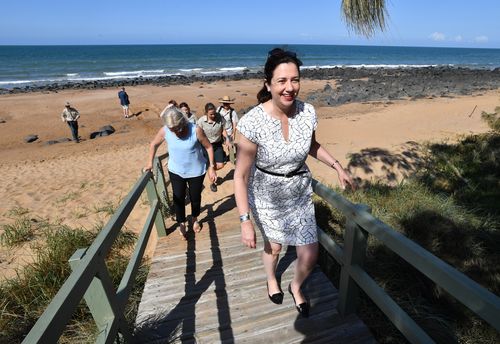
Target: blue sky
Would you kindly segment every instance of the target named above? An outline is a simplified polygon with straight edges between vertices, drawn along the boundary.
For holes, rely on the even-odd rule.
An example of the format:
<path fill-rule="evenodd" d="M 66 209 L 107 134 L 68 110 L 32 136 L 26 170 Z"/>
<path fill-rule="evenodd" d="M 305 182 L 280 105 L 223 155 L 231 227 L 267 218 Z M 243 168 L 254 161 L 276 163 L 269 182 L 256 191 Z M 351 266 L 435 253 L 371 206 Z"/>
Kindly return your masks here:
<path fill-rule="evenodd" d="M 500 48 L 500 0 L 412 0 L 388 1 L 389 20 L 387 30 L 368 39 L 349 32 L 341 18 L 340 11 L 340 0 L 303 0 L 273 1 L 267 0 L 225 1 L 184 0 L 178 1 L 158 0 L 114 1 L 104 0 L 64 1 L 19 0 L 3 2 L 0 8 L 0 45 L 49 44 L 176 44 L 258 43 L 279 44 L 332 44 L 495 48 Z"/>

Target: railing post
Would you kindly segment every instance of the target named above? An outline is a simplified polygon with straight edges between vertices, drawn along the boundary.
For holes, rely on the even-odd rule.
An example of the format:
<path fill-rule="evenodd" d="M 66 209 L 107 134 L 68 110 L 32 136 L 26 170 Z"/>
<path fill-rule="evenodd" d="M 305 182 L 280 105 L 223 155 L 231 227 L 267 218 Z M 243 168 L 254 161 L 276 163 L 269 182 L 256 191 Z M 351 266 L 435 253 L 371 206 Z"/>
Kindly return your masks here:
<path fill-rule="evenodd" d="M 232 164 L 235 165 L 236 161 L 236 145 L 233 143 L 229 148 L 229 158 Z"/>
<path fill-rule="evenodd" d="M 104 262 L 102 262 L 102 267 L 96 267 L 96 271 L 102 276 L 95 275 L 84 295 L 85 301 L 98 328 L 98 336 L 95 343 L 107 343 L 114 338 L 113 332 L 119 329 L 126 343 L 130 343 L 132 339 L 123 316 L 123 309 L 124 305 L 118 305 L 116 301 L 115 294 L 112 284 L 107 271 L 102 271 L 106 268 Z M 78 249 L 69 260 L 72 271 L 76 268 L 85 255 L 87 248 L 83 249 Z"/>
<path fill-rule="evenodd" d="M 155 157 L 154 161 L 155 167 L 154 176 L 155 174 L 155 184 L 159 200 L 159 204 L 163 206 L 160 208 L 162 212 L 165 209 L 170 207 L 171 203 L 167 189 L 164 171 L 163 172 L 162 162 L 159 157 Z M 165 213 L 162 215 L 167 216 Z"/>
<path fill-rule="evenodd" d="M 339 287 L 339 300 L 338 307 L 339 313 L 343 316 L 354 313 L 356 309 L 358 301 L 359 287 L 351 277 L 350 274 L 351 266 L 356 265 L 362 268 L 365 259 L 368 233 L 356 224 L 353 219 L 348 217 L 347 220 L 344 241 L 344 265 L 342 266 Z M 359 210 L 371 211 L 367 205 L 356 205 Z"/>
<path fill-rule="evenodd" d="M 155 200 L 158 200 L 158 202 L 162 202 L 159 199 L 158 195 L 153 178 L 151 178 L 148 182 L 147 186 L 146 187 L 147 194 L 150 205 L 153 205 Z M 155 225 L 159 237 L 163 237 L 166 236 L 166 229 L 162 211 L 158 211 L 155 217 Z"/>

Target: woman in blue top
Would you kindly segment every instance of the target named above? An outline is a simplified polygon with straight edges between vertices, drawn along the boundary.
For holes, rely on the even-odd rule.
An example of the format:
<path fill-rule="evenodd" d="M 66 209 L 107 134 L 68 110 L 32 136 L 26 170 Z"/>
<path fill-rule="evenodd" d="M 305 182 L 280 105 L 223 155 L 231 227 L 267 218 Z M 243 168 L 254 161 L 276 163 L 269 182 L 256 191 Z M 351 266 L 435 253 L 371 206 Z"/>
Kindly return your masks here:
<path fill-rule="evenodd" d="M 212 146 L 202 129 L 191 123 L 187 119 L 178 108 L 172 106 L 164 111 L 161 117 L 164 124 L 150 144 L 147 164 L 144 170 L 151 170 L 156 152 L 159 146 L 166 140 L 169 154 L 168 169 L 173 192 L 173 199 L 176 217 L 182 239 L 186 238 L 186 221 L 185 206 L 186 188 L 188 184 L 191 204 L 193 231 L 198 232 L 202 229 L 197 219 L 200 213 L 202 185 L 207 169 L 207 162 L 202 152 L 202 146 L 207 150 L 209 160 L 208 175 L 212 184 L 217 178 L 214 166 L 214 156 Z"/>

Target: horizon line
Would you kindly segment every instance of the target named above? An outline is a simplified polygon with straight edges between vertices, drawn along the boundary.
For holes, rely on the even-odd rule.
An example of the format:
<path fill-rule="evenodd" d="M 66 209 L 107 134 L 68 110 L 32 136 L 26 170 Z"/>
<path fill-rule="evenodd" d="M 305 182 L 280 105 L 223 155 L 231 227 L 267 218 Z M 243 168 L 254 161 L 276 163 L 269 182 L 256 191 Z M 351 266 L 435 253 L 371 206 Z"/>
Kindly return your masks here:
<path fill-rule="evenodd" d="M 381 45 L 359 44 L 321 44 L 299 43 L 113 43 L 109 44 L 101 43 L 94 43 L 92 44 L 0 44 L 0 47 L 48 47 L 81 46 L 186 46 L 190 45 L 197 46 L 211 45 L 244 46 L 266 45 L 273 46 L 286 46 L 290 45 L 295 46 L 345 46 L 368 47 L 389 47 L 412 48 L 426 48 L 449 49 L 482 49 L 499 50 L 500 48 L 490 47 L 486 47 L 440 46 L 398 45 Z"/>

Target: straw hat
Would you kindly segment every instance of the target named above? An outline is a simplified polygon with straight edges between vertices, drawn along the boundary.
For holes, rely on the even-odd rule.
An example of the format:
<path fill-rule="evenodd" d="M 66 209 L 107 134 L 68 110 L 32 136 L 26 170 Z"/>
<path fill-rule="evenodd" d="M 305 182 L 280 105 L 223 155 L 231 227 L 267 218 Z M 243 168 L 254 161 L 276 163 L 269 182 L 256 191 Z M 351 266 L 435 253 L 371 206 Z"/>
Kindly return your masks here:
<path fill-rule="evenodd" d="M 219 98 L 219 103 L 223 103 L 232 104 L 234 103 L 235 98 L 230 98 L 230 97 L 226 95 L 222 98 Z"/>

